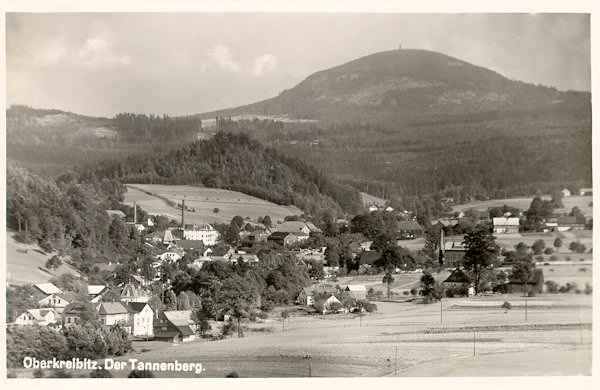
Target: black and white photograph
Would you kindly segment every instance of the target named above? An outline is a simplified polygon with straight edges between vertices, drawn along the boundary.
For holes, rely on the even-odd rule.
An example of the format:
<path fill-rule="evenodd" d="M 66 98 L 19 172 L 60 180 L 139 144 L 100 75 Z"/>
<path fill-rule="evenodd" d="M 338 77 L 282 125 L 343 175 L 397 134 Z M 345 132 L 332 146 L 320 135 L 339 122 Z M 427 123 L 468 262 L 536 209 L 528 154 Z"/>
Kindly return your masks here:
<path fill-rule="evenodd" d="M 407 378 L 497 378 L 498 382 L 536 377 L 550 386 L 581 379 L 577 388 L 590 389 L 598 367 L 593 358 L 594 282 L 592 89 L 594 18 L 590 1 L 573 2 L 579 7 L 503 10 L 433 8 L 406 11 L 386 1 L 372 8 L 356 3 L 281 7 L 271 2 L 241 3 L 229 9 L 218 2 L 181 2 L 171 8 L 149 0 L 150 8 L 89 7 L 3 6 L 5 101 L 4 131 L 6 229 L 4 233 L 6 384 L 16 387 L 19 379 L 82 378 L 220 378 L 220 387 L 257 377 L 256 388 L 276 378 L 305 379 L 323 387 L 323 378 L 370 378 L 369 386 L 401 386 Z M 43 381 L 53 387 L 69 381 Z"/>

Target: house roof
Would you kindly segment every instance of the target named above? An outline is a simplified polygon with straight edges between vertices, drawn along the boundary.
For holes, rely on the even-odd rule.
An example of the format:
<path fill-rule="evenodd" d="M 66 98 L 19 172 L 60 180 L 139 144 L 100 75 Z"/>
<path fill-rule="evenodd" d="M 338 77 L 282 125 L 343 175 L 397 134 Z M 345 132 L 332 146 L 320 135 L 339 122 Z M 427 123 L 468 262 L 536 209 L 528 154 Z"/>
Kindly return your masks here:
<path fill-rule="evenodd" d="M 124 304 L 128 310 L 129 312 L 136 313 L 140 313 L 148 304 L 144 302 L 130 302 L 132 303 Z"/>
<path fill-rule="evenodd" d="M 105 210 L 108 215 L 113 216 L 115 215 L 119 217 L 124 218 L 126 217 L 126 214 L 120 210 Z"/>
<path fill-rule="evenodd" d="M 457 250 L 466 251 L 466 247 L 463 243 L 462 241 L 446 241 L 444 244 L 444 250 L 456 251 Z"/>
<path fill-rule="evenodd" d="M 121 297 L 138 297 L 147 296 L 146 291 L 140 288 L 136 288 L 133 284 L 129 283 L 124 286 L 122 291 L 121 293 Z"/>
<path fill-rule="evenodd" d="M 493 220 L 493 225 L 496 226 L 519 226 L 519 218 L 513 217 L 494 217 Z"/>
<path fill-rule="evenodd" d="M 176 326 L 186 326 L 192 324 L 193 322 L 191 319 L 191 310 L 177 310 L 173 311 L 164 311 L 163 314 L 167 320 Z"/>
<path fill-rule="evenodd" d="M 43 293 L 47 295 L 53 294 L 55 293 L 59 293 L 62 291 L 58 287 L 51 283 L 38 283 L 40 284 L 36 284 L 33 286 Z"/>
<path fill-rule="evenodd" d="M 366 264 L 370 265 L 372 264 L 381 258 L 382 254 L 382 252 L 378 251 L 365 251 L 360 253 L 359 264 L 361 265 Z"/>
<path fill-rule="evenodd" d="M 69 291 L 67 292 L 65 292 L 57 294 L 56 295 L 68 302 L 70 303 L 75 301 L 77 297 L 77 294 L 73 292 Z"/>
<path fill-rule="evenodd" d="M 446 280 L 443 281 L 446 283 L 470 283 L 470 281 L 468 277 L 463 270 L 459 269 L 455 269 L 449 276 Z"/>
<path fill-rule="evenodd" d="M 44 309 L 29 309 L 25 312 L 28 313 L 37 321 L 45 321 L 48 314 L 54 310 L 46 308 Z M 26 313 L 21 313 L 24 314 Z"/>
<path fill-rule="evenodd" d="M 273 231 L 276 232 L 300 233 L 305 234 L 302 230 L 306 227 L 312 232 L 321 232 L 321 230 L 311 222 L 295 221 L 284 221 L 284 222 L 273 227 Z"/>
<path fill-rule="evenodd" d="M 91 295 L 98 295 L 102 293 L 106 288 L 107 290 L 107 286 L 103 285 L 88 285 L 88 294 Z"/>
<path fill-rule="evenodd" d="M 106 315 L 119 314 L 128 313 L 128 309 L 123 303 L 119 302 L 100 302 L 97 308 L 98 314 L 102 315 Z"/>
<path fill-rule="evenodd" d="M 200 248 L 204 247 L 203 242 L 202 240 L 177 240 L 175 244 L 184 249 L 191 249 Z"/>
<path fill-rule="evenodd" d="M 585 217 L 567 216 L 563 217 L 559 217 L 556 222 L 560 225 L 566 225 L 581 224 L 585 224 Z"/>
<path fill-rule="evenodd" d="M 346 291 L 357 292 L 366 292 L 367 290 L 365 286 L 363 285 L 347 285 L 346 290 Z"/>
<path fill-rule="evenodd" d="M 423 230 L 423 228 L 415 221 L 398 221 L 397 225 L 398 229 L 398 230 L 419 231 Z"/>
<path fill-rule="evenodd" d="M 210 224 L 206 223 L 202 224 L 186 224 L 184 230 L 189 231 L 216 231 Z"/>
<path fill-rule="evenodd" d="M 291 233 L 283 231 L 277 231 L 273 233 L 267 238 L 272 239 L 282 239 L 286 237 L 291 234 Z"/>
<path fill-rule="evenodd" d="M 178 325 L 176 327 L 183 336 L 187 336 L 195 334 L 194 333 L 194 332 L 190 327 L 189 325 Z"/>

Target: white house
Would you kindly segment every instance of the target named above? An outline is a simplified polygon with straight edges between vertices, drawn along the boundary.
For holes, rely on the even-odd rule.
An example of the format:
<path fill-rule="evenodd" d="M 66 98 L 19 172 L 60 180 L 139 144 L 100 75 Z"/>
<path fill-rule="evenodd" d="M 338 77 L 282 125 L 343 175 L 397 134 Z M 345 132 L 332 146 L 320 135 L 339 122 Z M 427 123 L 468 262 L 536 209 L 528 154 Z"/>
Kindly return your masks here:
<path fill-rule="evenodd" d="M 65 307 L 69 304 L 75 300 L 75 294 L 68 292 L 66 293 L 55 293 L 48 295 L 37 302 L 37 306 L 44 308 L 53 308 L 56 313 L 62 313 Z"/>
<path fill-rule="evenodd" d="M 101 300 L 103 295 L 109 290 L 107 286 L 103 285 L 88 285 L 88 294 L 90 298 L 90 302 L 92 303 L 96 303 L 100 301 Z"/>
<path fill-rule="evenodd" d="M 128 323 L 129 313 L 128 309 L 125 305 L 120 302 L 100 302 L 96 308 L 101 324 L 109 326 L 118 324 L 126 328 L 128 327 Z M 128 329 L 129 333 L 132 330 Z"/>
<path fill-rule="evenodd" d="M 502 234 L 507 233 L 519 233 L 519 218 L 513 217 L 493 217 L 493 229 L 494 233 L 498 233 Z"/>
<path fill-rule="evenodd" d="M 17 325 L 21 325 L 28 326 L 35 325 L 46 326 L 56 322 L 56 318 L 54 310 L 50 308 L 45 308 L 43 309 L 29 309 L 17 317 L 14 322 Z"/>
<path fill-rule="evenodd" d="M 566 188 L 562 190 L 561 193 L 563 197 L 570 197 L 571 195 L 571 191 L 568 189 Z"/>
<path fill-rule="evenodd" d="M 177 261 L 183 257 L 180 253 L 173 251 L 167 251 L 158 256 L 157 254 L 157 259 L 161 260 L 161 262 L 173 263 L 173 262 Z"/>
<path fill-rule="evenodd" d="M 320 294 L 333 294 L 337 290 L 332 287 L 306 287 L 302 289 L 297 298 L 298 302 L 306 306 L 311 306 L 314 300 L 314 297 Z"/>
<path fill-rule="evenodd" d="M 348 285 L 345 289 L 346 292 L 353 298 L 358 300 L 362 300 L 366 299 L 366 295 L 367 291 L 366 287 L 363 285 Z"/>
<path fill-rule="evenodd" d="M 210 224 L 205 224 L 197 225 L 187 225 L 183 230 L 183 240 L 197 240 L 202 241 L 204 245 L 208 246 L 216 244 L 219 238 L 219 234 L 217 230 L 213 228 Z"/>
<path fill-rule="evenodd" d="M 580 191 L 580 196 L 588 195 L 592 195 L 593 193 L 593 188 L 581 188 Z"/>
<path fill-rule="evenodd" d="M 333 295 L 331 295 L 324 303 L 323 308 L 323 312 L 321 313 L 325 314 L 333 311 L 333 304 L 337 304 L 341 306 L 341 302 Z M 347 309 L 346 309 L 342 307 L 338 309 L 335 311 L 338 313 L 347 312 Z"/>
<path fill-rule="evenodd" d="M 126 305 L 129 312 L 129 323 L 131 326 L 131 334 L 135 337 L 150 337 L 154 335 L 154 324 L 153 326 L 154 313 L 151 307 L 146 302 L 133 302 Z"/>

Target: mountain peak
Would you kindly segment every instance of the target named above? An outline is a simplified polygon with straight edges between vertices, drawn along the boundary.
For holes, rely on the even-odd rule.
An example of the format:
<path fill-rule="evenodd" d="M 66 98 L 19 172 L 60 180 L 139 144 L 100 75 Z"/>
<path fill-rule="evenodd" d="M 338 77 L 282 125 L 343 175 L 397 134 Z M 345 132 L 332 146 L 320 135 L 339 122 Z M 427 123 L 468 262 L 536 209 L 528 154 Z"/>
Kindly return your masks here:
<path fill-rule="evenodd" d="M 430 115 L 460 115 L 494 111 L 533 110 L 554 108 L 565 105 L 580 104 L 587 99 L 589 105 L 589 94 L 559 92 L 555 88 L 536 86 L 508 79 L 496 72 L 441 53 L 420 49 L 398 49 L 371 54 L 332 68 L 316 72 L 294 87 L 283 91 L 277 97 L 245 106 L 202 115 L 204 117 L 246 115 L 287 115 L 293 118 L 312 119 L 330 121 L 375 120 L 379 117 L 408 117 Z"/>

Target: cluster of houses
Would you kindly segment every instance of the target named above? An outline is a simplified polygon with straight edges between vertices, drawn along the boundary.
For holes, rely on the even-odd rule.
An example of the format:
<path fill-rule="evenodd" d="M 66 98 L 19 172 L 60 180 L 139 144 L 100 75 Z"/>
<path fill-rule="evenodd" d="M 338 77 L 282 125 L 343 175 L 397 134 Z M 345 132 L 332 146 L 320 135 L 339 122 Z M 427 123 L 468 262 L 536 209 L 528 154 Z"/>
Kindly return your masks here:
<path fill-rule="evenodd" d="M 322 315 L 333 312 L 348 312 L 348 309 L 343 307 L 339 299 L 334 295 L 341 293 L 347 293 L 352 298 L 358 300 L 366 300 L 367 290 L 364 285 L 347 285 L 346 287 L 339 289 L 335 287 L 320 286 L 308 287 L 303 288 L 297 297 L 296 302 L 304 306 L 311 307 L 314 303 L 317 296 L 327 297 L 323 303 Z"/>
<path fill-rule="evenodd" d="M 102 326 L 110 326 L 119 325 L 129 334 L 136 339 L 150 339 L 177 342 L 189 341 L 195 339 L 196 325 L 192 318 L 192 310 L 165 311 L 157 315 L 148 303 L 149 297 L 144 288 L 134 281 L 122 286 L 119 300 L 103 301 L 102 296 L 109 290 L 104 286 L 88 286 L 89 297 L 84 297 L 70 291 L 63 291 L 51 283 L 34 284 L 34 287 L 41 298 L 37 301 L 36 308 L 29 309 L 18 315 L 10 326 L 71 326 L 80 322 L 85 309 L 83 302 L 90 302 L 97 315 L 99 321 Z"/>

